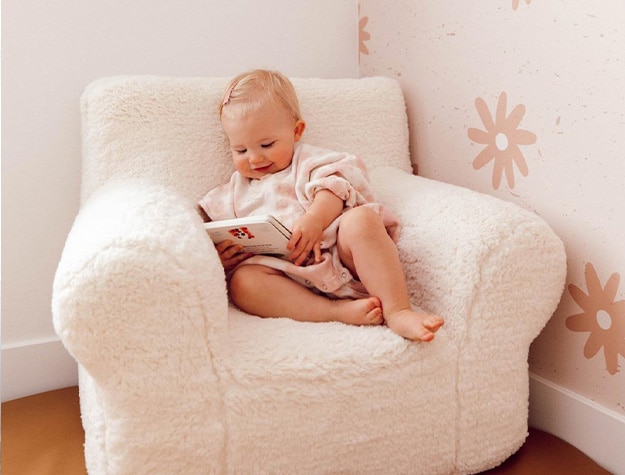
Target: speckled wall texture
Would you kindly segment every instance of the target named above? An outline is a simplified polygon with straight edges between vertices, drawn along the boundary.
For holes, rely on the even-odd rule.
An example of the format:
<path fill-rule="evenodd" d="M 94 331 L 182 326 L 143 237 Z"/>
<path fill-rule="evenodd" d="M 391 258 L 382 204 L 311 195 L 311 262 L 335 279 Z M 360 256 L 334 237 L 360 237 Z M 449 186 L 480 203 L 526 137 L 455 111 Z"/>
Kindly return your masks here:
<path fill-rule="evenodd" d="M 529 370 L 621 414 L 625 414 L 625 282 L 619 277 L 625 273 L 625 47 L 625 3 L 621 0 L 584 1 L 558 0 L 485 0 L 479 1 L 361 0 L 359 11 L 361 76 L 385 75 L 399 78 L 405 91 L 410 121 L 412 159 L 421 175 L 488 193 L 516 203 L 544 217 L 566 244 L 569 268 L 566 288 L 559 309 L 531 348 Z"/>

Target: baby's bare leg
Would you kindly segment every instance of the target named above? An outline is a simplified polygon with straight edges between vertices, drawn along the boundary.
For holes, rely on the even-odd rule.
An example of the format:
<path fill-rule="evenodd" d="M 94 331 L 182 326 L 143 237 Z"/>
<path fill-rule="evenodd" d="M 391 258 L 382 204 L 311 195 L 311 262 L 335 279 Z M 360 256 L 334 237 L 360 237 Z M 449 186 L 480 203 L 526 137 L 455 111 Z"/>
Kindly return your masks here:
<path fill-rule="evenodd" d="M 444 320 L 438 316 L 413 311 L 410 305 L 406 281 L 395 244 L 388 235 L 382 221 L 376 212 L 366 207 L 357 207 L 345 213 L 342 218 L 339 230 L 338 246 L 341 260 L 360 280 L 370 294 L 379 297 L 387 325 L 398 334 L 410 340 L 430 341 L 434 338 L 434 334 L 443 325 Z"/>
<path fill-rule="evenodd" d="M 334 321 L 357 325 L 380 325 L 383 321 L 381 305 L 379 299 L 375 297 L 355 300 L 343 299 L 333 300 L 314 293 L 309 289 L 292 280 L 279 271 L 262 265 L 244 265 L 235 270 L 231 278 L 229 288 L 232 300 L 240 308 L 248 313 L 264 317 L 286 317 L 301 321 L 321 322 Z"/>

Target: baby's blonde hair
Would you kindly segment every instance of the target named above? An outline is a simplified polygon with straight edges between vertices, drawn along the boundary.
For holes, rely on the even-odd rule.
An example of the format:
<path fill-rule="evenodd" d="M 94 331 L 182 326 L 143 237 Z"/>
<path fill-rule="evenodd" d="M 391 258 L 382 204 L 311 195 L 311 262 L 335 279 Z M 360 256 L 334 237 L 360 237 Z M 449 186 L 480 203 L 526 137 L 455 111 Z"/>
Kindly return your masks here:
<path fill-rule="evenodd" d="M 259 69 L 242 73 L 231 80 L 220 104 L 219 109 L 220 118 L 229 105 L 238 105 L 237 112 L 243 115 L 267 105 L 267 100 L 282 104 L 293 116 L 295 121 L 301 120 L 301 115 L 298 98 L 294 88 L 290 80 L 280 72 Z"/>

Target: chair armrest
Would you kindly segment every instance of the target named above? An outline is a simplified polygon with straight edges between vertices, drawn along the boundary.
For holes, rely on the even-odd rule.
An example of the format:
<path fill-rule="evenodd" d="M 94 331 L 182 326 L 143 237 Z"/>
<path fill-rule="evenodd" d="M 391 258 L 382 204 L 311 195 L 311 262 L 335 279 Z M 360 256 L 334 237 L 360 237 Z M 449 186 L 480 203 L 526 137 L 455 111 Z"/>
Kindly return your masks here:
<path fill-rule="evenodd" d="M 456 390 L 458 396 L 456 415 L 456 454 L 461 463 L 455 469 L 460 473 L 472 473 L 488 459 L 494 462 L 502 459 L 501 447 L 520 447 L 527 433 L 528 403 L 528 353 L 530 344 L 554 312 L 562 294 L 566 272 L 566 258 L 562 242 L 541 218 L 511 203 L 462 188 L 389 169 L 375 169 L 371 174 L 377 199 L 398 214 L 404 226 L 398 246 L 415 303 L 446 318 L 445 328 L 458 346 Z"/>
<path fill-rule="evenodd" d="M 144 388 L 171 384 L 173 378 L 181 382 L 199 367 L 211 366 L 210 343 L 225 331 L 228 303 L 223 269 L 214 248 L 203 229 L 201 221 L 191 204 L 167 189 L 144 183 L 126 181 L 109 184 L 94 193 L 82 207 L 69 234 L 54 280 L 52 308 L 54 327 L 68 350 L 89 375 L 102 384 L 120 385 L 126 383 Z M 156 391 L 169 388 L 152 387 Z"/>
<path fill-rule="evenodd" d="M 425 309 L 445 317 L 447 329 L 457 336 L 466 337 L 465 343 L 478 342 L 486 336 L 500 338 L 506 335 L 529 344 L 538 334 L 555 310 L 563 290 L 566 271 L 566 258 L 562 242 L 540 217 L 508 202 L 470 190 L 416 176 L 391 168 L 377 168 L 370 173 L 376 199 L 390 208 L 399 216 L 403 226 L 398 248 L 405 267 L 413 301 Z"/>

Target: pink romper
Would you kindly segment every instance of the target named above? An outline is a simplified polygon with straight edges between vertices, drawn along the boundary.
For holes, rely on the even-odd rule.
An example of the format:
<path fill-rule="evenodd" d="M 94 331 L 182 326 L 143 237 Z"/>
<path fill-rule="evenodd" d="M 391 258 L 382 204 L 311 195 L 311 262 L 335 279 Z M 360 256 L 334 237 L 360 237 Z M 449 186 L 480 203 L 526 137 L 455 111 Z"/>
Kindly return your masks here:
<path fill-rule="evenodd" d="M 374 202 L 364 161 L 354 155 L 327 150 L 307 144 L 298 143 L 290 166 L 279 172 L 267 175 L 259 180 L 247 178 L 235 171 L 229 182 L 210 191 L 199 203 L 213 221 L 255 215 L 271 214 L 291 230 L 295 221 L 310 207 L 318 190 L 330 190 L 344 201 L 344 212 L 354 207 L 364 205 L 372 208 L 380 215 L 390 236 L 397 242 L 399 235 L 399 221 L 393 213 L 382 205 Z M 339 224 L 342 216 L 340 214 L 324 231 L 322 237 L 322 262 L 306 266 L 297 266 L 286 260 L 268 256 L 253 256 L 238 265 L 259 264 L 280 270 L 293 279 L 309 288 L 317 290 L 329 296 L 358 298 L 368 295 L 364 287 L 340 261 L 336 244 Z"/>

